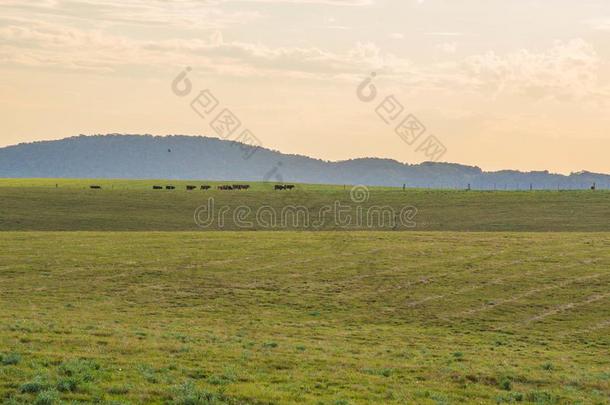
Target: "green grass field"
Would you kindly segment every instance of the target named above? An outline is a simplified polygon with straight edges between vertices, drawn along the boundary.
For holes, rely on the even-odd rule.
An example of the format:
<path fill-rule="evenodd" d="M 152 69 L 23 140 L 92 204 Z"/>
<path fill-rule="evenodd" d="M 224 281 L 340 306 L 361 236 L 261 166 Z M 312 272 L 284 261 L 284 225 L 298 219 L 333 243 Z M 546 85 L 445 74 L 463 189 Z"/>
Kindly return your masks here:
<path fill-rule="evenodd" d="M 408 232 L 365 230 L 351 232 L 324 225 L 320 231 L 238 231 L 232 232 L 204 231 L 194 226 L 193 213 L 206 192 L 152 192 L 149 182 L 65 181 L 56 189 L 54 180 L 1 180 L 0 189 L 0 275 L 0 403 L 15 404 L 99 403 L 106 404 L 443 404 L 610 404 L 610 194 L 605 192 L 468 192 L 371 188 L 368 204 L 413 205 L 418 207 L 417 227 Z M 228 206 L 305 204 L 313 209 L 336 199 L 350 203 L 349 188 L 299 185 L 292 193 L 274 192 L 271 185 L 258 184 L 248 192 L 208 192 Z M 104 190 L 87 190 L 88 184 L 103 184 Z M 231 222 L 221 229 L 237 229 Z"/>
<path fill-rule="evenodd" d="M 320 214 L 321 208 L 336 203 L 349 207 L 354 216 L 359 205 L 365 210 L 373 206 L 394 208 L 397 213 L 404 206 L 416 207 L 415 227 L 399 227 L 399 230 L 448 231 L 549 231 L 610 232 L 610 191 L 528 191 L 506 192 L 400 189 L 373 187 L 369 189 L 367 201 L 355 205 L 350 198 L 351 186 L 298 185 L 293 191 L 274 191 L 271 183 L 252 183 L 252 189 L 247 191 L 184 191 L 185 184 L 222 184 L 217 182 L 202 182 L 105 180 L 3 179 L 0 183 L 0 230 L 73 231 L 192 231 L 202 230 L 194 222 L 194 211 L 213 197 L 216 208 L 227 207 L 229 211 L 221 227 L 217 220 L 203 230 L 241 230 L 232 214 L 238 206 L 251 207 L 248 230 L 394 230 L 388 222 L 372 221 L 373 226 L 359 225 L 352 220 L 347 227 L 337 223 L 332 216 Z M 318 228 L 289 220 L 266 227 L 253 220 L 258 210 L 266 206 L 272 207 L 280 218 L 282 208 L 289 206 L 306 208 L 310 217 L 310 223 L 319 222 Z M 179 189 L 172 191 L 152 191 L 153 184 L 175 184 Z M 91 184 L 101 185 L 103 190 L 89 190 Z"/>

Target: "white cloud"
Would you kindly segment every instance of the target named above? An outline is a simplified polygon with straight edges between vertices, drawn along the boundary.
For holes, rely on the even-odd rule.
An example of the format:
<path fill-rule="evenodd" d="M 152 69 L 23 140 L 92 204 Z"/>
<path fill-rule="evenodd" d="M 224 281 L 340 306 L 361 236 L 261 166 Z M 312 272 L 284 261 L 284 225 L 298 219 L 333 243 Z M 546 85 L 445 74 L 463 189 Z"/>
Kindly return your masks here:
<path fill-rule="evenodd" d="M 436 49 L 444 53 L 450 54 L 454 54 L 457 52 L 457 48 L 458 46 L 456 42 L 447 42 L 436 45 Z"/>
<path fill-rule="evenodd" d="M 189 65 L 229 75 L 235 74 L 240 75 L 266 74 L 272 72 L 278 74 L 297 75 L 320 78 L 354 74 L 391 63 L 382 58 L 379 49 L 373 44 L 359 44 L 344 53 L 337 53 L 314 47 L 270 47 L 263 44 L 224 40 L 221 32 L 215 32 L 207 39 L 174 39 L 155 41 L 137 40 L 96 30 L 83 30 L 39 22 L 26 25 L 11 25 L 0 28 L 0 61 L 19 65 L 65 67 L 69 69 L 90 69 L 110 70 L 125 66 L 146 65 L 152 67 L 163 67 L 179 65 Z"/>
<path fill-rule="evenodd" d="M 124 67 L 145 65 L 151 69 L 189 65 L 225 75 L 282 75 L 321 79 L 354 78 L 374 69 L 390 80 L 409 85 L 414 89 L 435 89 L 450 92 L 470 91 L 497 97 L 503 94 L 515 94 L 537 98 L 600 98 L 608 94 L 607 84 L 602 86 L 599 73 L 602 62 L 593 45 L 581 39 L 557 43 L 542 52 L 523 49 L 507 53 L 489 52 L 449 62 L 415 64 L 405 57 L 384 52 L 373 42 L 358 43 L 349 49 L 331 51 L 320 46 L 271 46 L 258 42 L 225 40 L 222 35 L 224 25 L 241 18 L 238 12 L 221 11 L 213 7 L 228 0 L 177 0 L 173 2 L 158 0 L 134 0 L 126 4 L 117 0 L 82 1 L 79 6 L 86 10 L 89 18 L 133 20 L 162 24 L 170 20 L 177 24 L 204 24 L 210 37 L 192 39 L 178 28 L 159 40 L 148 40 L 95 24 L 67 24 L 56 15 L 63 14 L 79 18 L 74 3 L 63 0 L 47 0 L 35 3 L 7 0 L 4 5 L 34 12 L 0 17 L 0 62 L 13 65 L 46 66 L 69 69 L 113 71 Z M 435 47 L 442 52 L 455 55 L 458 45 L 452 38 L 463 34 L 450 32 L 429 32 L 425 35 L 451 38 Z M 307 0 L 250 0 L 255 3 L 263 1 L 317 3 L 349 5 L 368 5 L 371 1 Z M 329 27 L 348 28 L 337 24 L 334 16 L 325 20 Z M 396 32 L 389 35 L 395 39 L 404 39 L 404 34 Z M 45 13 L 52 14 L 55 18 L 43 18 Z M 202 14 L 211 18 L 201 20 Z"/>
<path fill-rule="evenodd" d="M 504 56 L 500 56 L 493 52 L 468 58 L 461 66 L 464 73 L 469 76 L 478 88 L 492 91 L 496 94 L 507 92 L 535 97 L 578 98 L 600 95 L 599 80 L 599 72 L 601 61 L 594 47 L 589 43 L 581 39 L 576 39 L 566 42 L 558 42 L 552 47 L 545 51 L 536 53 L 525 49 L 510 53 Z"/>
<path fill-rule="evenodd" d="M 216 29 L 232 25 L 241 24 L 260 18 L 260 13 L 256 11 L 228 11 L 218 6 L 223 1 L 215 0 L 176 0 L 172 1 L 154 0 L 134 0 L 127 2 L 115 0 L 82 0 L 78 2 L 63 0 L 47 0 L 40 2 L 34 2 L 19 0 L 6 0 L 3 5 L 7 10 L 13 10 L 5 15 L 19 16 L 30 19 L 66 21 L 86 22 L 91 26 L 104 26 L 121 24 L 132 25 L 150 25 L 167 27 L 172 26 L 184 29 L 191 28 Z"/>

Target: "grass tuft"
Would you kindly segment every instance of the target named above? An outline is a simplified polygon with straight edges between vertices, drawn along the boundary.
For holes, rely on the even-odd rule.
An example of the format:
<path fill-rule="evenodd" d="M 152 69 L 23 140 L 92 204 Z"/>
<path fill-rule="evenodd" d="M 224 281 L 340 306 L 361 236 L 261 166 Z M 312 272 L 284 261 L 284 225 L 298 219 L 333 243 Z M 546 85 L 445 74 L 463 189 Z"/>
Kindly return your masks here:
<path fill-rule="evenodd" d="M 21 361 L 21 357 L 19 354 L 15 353 L 10 353 L 6 354 L 0 354 L 0 364 L 7 366 L 8 365 L 16 365 Z"/>
<path fill-rule="evenodd" d="M 38 393 L 49 388 L 50 384 L 41 376 L 35 376 L 34 379 L 21 385 L 18 390 L 22 393 Z"/>
<path fill-rule="evenodd" d="M 174 395 L 171 404 L 174 405 L 223 405 L 228 403 L 222 395 L 199 389 L 193 384 L 195 383 L 189 381 L 174 389 Z"/>
<path fill-rule="evenodd" d="M 33 405 L 52 405 L 56 404 L 60 402 L 59 394 L 54 390 L 46 390 L 39 393 L 34 401 Z"/>

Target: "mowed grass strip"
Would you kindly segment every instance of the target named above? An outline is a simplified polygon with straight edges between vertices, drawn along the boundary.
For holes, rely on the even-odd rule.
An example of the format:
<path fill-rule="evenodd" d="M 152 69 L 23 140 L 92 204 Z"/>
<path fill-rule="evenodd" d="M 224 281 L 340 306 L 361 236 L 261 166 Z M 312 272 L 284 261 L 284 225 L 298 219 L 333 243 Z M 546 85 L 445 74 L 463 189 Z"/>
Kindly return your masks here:
<path fill-rule="evenodd" d="M 451 190 L 427 190 L 375 187 L 368 188 L 368 196 L 362 203 L 354 203 L 351 198 L 351 186 L 297 185 L 294 190 L 274 191 L 274 184 L 252 182 L 250 190 L 221 191 L 215 189 L 186 191 L 185 185 L 245 183 L 236 181 L 232 182 L 128 180 L 0 179 L 0 231 L 185 231 L 208 230 L 365 230 L 438 231 L 557 231 L 610 232 L 610 191 L 534 191 L 498 192 Z M 212 221 L 203 229 L 195 224 L 195 212 L 201 206 L 208 207 L 210 199 L 214 199 Z M 416 213 L 411 220 L 394 227 L 387 213 L 382 217 L 381 208 L 388 208 L 397 215 L 406 207 Z M 151 190 L 154 184 L 175 184 L 176 190 Z M 244 217 L 238 216 L 238 206 L 250 209 Z M 269 209 L 275 213 L 275 223 L 270 222 Z M 90 190 L 89 185 L 101 185 L 102 190 Z M 307 220 L 302 216 L 303 209 L 307 214 Z"/>
<path fill-rule="evenodd" d="M 0 402 L 27 403 L 60 400 L 111 403 L 302 403 L 340 404 L 379 403 L 490 403 L 605 404 L 610 394 L 610 311 L 610 233 L 558 233 L 334 232 L 301 232 L 97 233 L 7 232 L 0 235 Z"/>

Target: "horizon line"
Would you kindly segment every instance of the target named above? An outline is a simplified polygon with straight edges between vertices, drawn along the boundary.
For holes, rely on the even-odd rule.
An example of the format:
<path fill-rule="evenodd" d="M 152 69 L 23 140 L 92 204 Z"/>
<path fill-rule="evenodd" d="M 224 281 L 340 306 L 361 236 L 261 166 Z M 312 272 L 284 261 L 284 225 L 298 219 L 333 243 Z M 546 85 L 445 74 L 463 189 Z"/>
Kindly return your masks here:
<path fill-rule="evenodd" d="M 514 172 L 522 173 L 526 174 L 531 173 L 541 173 L 551 175 L 557 175 L 567 177 L 574 175 L 586 174 L 610 176 L 610 173 L 605 173 L 595 172 L 584 169 L 567 173 L 563 172 L 552 172 L 547 169 L 543 170 L 504 169 L 496 170 L 486 170 L 478 165 L 445 161 L 422 161 L 418 163 L 412 163 L 391 158 L 386 157 L 370 156 L 352 157 L 348 159 L 336 160 L 328 160 L 298 153 L 289 153 L 267 147 L 262 145 L 254 147 L 288 156 L 296 156 L 329 163 L 342 163 L 357 160 L 383 160 L 395 162 L 399 164 L 408 166 L 431 165 L 455 165 L 478 169 L 485 173 Z M 108 133 L 84 134 L 82 133 L 77 135 L 69 136 L 57 139 L 49 139 L 32 141 L 0 146 L 0 150 L 25 145 L 31 145 L 39 143 L 48 143 L 80 138 L 107 137 L 113 136 L 122 137 L 141 137 L 164 138 L 176 137 L 195 138 L 201 138 L 240 144 L 253 148 L 252 146 L 236 140 L 224 139 L 218 137 L 198 134 L 197 135 L 183 134 L 168 134 L 162 135 L 147 133 L 143 134 L 121 133 Z"/>

